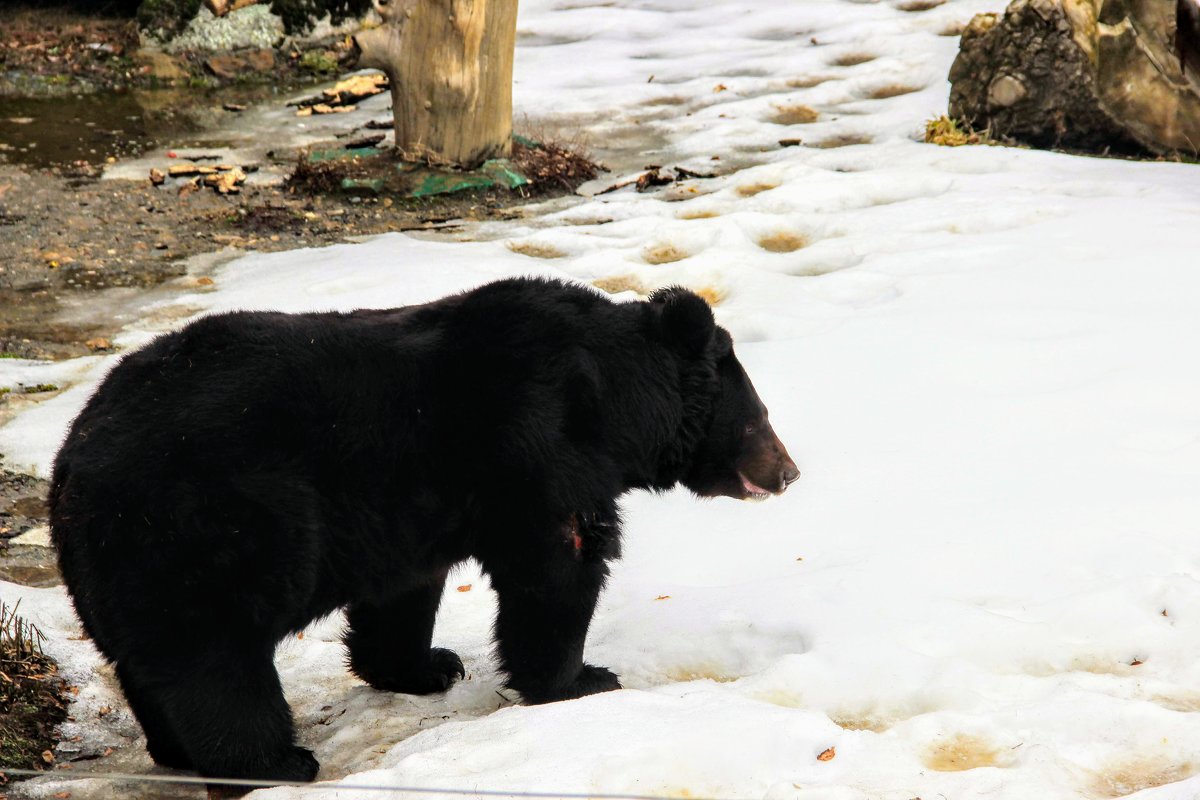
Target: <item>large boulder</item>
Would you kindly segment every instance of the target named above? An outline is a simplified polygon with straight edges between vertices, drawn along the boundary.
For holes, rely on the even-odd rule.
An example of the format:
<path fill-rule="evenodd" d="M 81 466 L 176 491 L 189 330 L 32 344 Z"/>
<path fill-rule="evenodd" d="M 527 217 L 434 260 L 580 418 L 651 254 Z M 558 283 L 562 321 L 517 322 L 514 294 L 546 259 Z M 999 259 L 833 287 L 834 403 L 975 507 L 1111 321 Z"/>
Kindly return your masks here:
<path fill-rule="evenodd" d="M 1200 97 L 1184 76 L 1174 47 L 1176 0 L 1015 0 L 1003 14 L 978 14 L 963 32 L 959 54 L 951 69 L 950 115 L 991 133 L 1040 147 L 1061 147 L 1100 152 L 1132 153 L 1177 151 L 1200 155 Z"/>

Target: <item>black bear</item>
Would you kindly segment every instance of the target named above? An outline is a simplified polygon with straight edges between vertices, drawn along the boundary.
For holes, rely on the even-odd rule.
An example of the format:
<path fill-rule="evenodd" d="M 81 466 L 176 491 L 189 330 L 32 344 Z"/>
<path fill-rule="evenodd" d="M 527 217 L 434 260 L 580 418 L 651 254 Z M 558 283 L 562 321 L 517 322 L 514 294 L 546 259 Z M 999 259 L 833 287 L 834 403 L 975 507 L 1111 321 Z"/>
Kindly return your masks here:
<path fill-rule="evenodd" d="M 588 288 L 551 280 L 508 279 L 420 306 L 339 313 L 236 312 L 204 317 L 121 359 L 74 422 L 55 463 L 50 497 L 52 530 L 64 579 L 85 629 L 114 668 L 156 763 L 213 777 L 308 781 L 319 771 L 313 753 L 295 744 L 293 722 L 272 661 L 277 642 L 322 616 L 344 607 L 349 668 L 374 688 L 416 694 L 442 692 L 464 673 L 454 652 L 430 646 L 434 621 L 448 569 L 469 558 L 477 559 L 498 594 L 497 655 L 510 687 L 535 704 L 621 688 L 613 672 L 583 662 L 584 637 L 621 536 L 617 498 L 632 489 L 664 490 L 681 483 L 698 495 L 758 498 L 781 492 L 799 476 L 723 330 L 702 298 L 680 287 L 660 290 L 646 302 L 616 303 Z"/>

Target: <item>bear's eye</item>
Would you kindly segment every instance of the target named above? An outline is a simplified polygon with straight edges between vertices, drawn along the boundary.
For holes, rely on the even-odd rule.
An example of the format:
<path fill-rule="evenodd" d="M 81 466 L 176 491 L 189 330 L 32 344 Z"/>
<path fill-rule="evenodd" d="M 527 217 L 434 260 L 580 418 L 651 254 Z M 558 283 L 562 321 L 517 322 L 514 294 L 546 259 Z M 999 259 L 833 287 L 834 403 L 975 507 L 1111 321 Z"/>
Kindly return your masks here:
<path fill-rule="evenodd" d="M 749 423 L 745 426 L 744 431 L 745 435 L 752 435 L 757 430 L 757 426 L 753 423 Z"/>

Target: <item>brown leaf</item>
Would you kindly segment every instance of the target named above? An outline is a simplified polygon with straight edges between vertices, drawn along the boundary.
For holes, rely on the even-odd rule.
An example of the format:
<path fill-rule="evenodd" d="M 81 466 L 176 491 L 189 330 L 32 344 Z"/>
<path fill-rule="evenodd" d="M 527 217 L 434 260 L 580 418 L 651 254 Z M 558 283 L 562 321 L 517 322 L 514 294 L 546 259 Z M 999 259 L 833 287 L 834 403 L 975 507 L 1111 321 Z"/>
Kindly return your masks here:
<path fill-rule="evenodd" d="M 51 750 L 46 750 L 42 752 L 41 757 L 44 762 L 48 764 L 52 764 L 55 760 L 54 755 Z"/>
<path fill-rule="evenodd" d="M 472 588 L 472 584 L 465 584 L 457 587 L 457 592 L 469 592 Z"/>
<path fill-rule="evenodd" d="M 836 751 L 835 747 L 831 746 L 819 754 L 816 758 L 820 761 L 825 762 L 832 760 L 836 755 Z"/>

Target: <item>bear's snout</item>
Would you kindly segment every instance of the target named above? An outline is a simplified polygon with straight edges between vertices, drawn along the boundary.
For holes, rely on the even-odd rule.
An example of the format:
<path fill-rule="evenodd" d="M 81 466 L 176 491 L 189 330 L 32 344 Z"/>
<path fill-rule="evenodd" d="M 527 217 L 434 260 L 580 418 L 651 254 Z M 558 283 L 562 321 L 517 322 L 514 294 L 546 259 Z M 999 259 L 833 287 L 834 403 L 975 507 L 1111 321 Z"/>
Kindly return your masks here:
<path fill-rule="evenodd" d="M 800 478 L 800 472 L 797 466 L 788 458 L 785 462 L 782 469 L 782 484 L 784 490 L 793 483 Z"/>
<path fill-rule="evenodd" d="M 747 442 L 748 447 L 737 474 L 742 483 L 743 497 L 749 499 L 764 499 L 771 494 L 781 494 L 800 477 L 800 471 L 775 433 L 769 426 L 764 426 Z"/>

